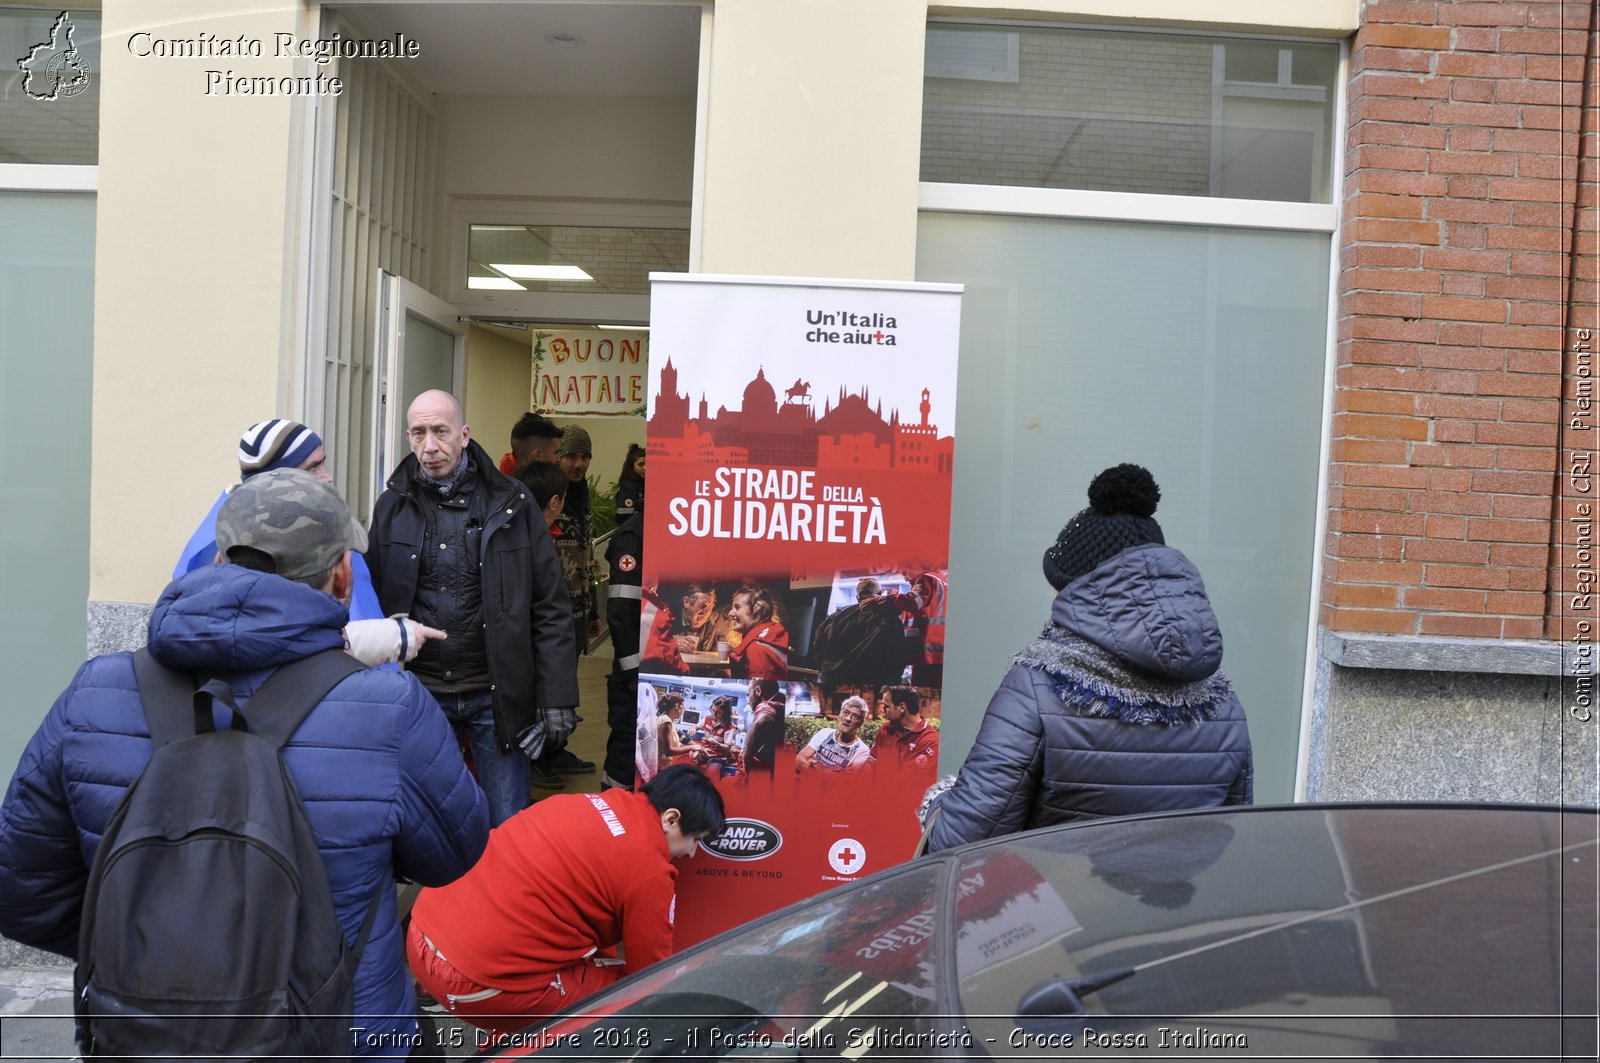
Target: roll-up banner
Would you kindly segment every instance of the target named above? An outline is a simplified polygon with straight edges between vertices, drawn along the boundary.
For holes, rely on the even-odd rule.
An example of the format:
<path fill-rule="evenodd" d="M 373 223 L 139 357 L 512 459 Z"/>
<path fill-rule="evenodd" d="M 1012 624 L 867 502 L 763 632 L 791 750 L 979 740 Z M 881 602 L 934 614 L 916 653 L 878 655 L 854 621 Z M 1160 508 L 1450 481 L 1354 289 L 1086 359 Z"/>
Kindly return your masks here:
<path fill-rule="evenodd" d="M 680 866 L 676 923 L 680 948 L 795 901 L 912 858 L 920 835 L 915 807 L 936 777 L 939 743 L 961 286 L 957 285 L 652 273 L 645 529 L 638 769 L 643 779 L 672 764 L 694 764 L 716 781 L 727 806 L 729 828 Z"/>

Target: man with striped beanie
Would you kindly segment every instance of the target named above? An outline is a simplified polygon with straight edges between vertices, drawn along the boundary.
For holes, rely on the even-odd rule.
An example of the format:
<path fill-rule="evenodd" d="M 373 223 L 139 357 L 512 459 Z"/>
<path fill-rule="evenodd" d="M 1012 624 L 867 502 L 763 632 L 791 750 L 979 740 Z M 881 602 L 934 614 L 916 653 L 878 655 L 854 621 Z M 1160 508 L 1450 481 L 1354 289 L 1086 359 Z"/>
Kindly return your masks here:
<path fill-rule="evenodd" d="M 238 453 L 242 481 L 269 469 L 288 468 L 301 469 L 331 484 L 332 478 L 325 468 L 326 453 L 322 438 L 309 428 L 295 421 L 276 418 L 251 425 L 241 438 Z"/>
<path fill-rule="evenodd" d="M 349 653 L 370 666 L 412 660 L 425 640 L 444 637 L 444 633 L 403 617 L 385 618 L 372 585 L 370 574 L 361 553 L 352 553 L 353 581 L 349 606 L 350 622 L 344 629 Z M 245 430 L 237 450 L 241 482 L 268 471 L 278 469 L 298 469 L 331 484 L 334 480 L 326 467 L 326 448 L 318 433 L 297 421 L 275 418 L 253 424 Z M 172 573 L 174 579 L 217 560 L 218 554 L 215 526 L 217 514 L 233 487 L 228 487 L 220 495 L 185 546 Z"/>

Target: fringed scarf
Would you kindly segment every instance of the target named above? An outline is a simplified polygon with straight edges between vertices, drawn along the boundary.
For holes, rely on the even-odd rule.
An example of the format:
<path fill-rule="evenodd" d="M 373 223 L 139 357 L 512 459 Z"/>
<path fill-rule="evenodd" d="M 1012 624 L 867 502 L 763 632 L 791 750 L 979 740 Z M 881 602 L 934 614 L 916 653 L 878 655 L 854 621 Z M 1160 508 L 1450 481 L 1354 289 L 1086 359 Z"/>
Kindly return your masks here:
<path fill-rule="evenodd" d="M 1128 724 L 1191 724 L 1215 718 L 1220 706 L 1235 695 L 1231 683 L 1220 670 L 1203 680 L 1179 684 L 1135 672 L 1109 651 L 1051 623 L 1038 638 L 1013 658 L 1013 663 L 1042 672 L 1051 679 L 1055 696 L 1084 716 L 1115 718 Z"/>

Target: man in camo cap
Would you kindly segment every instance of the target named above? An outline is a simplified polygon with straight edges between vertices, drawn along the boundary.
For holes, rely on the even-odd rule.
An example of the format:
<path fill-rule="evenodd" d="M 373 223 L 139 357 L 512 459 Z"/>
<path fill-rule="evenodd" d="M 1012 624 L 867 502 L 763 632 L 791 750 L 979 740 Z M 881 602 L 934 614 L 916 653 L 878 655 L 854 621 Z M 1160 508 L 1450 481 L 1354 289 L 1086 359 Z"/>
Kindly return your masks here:
<path fill-rule="evenodd" d="M 280 575 L 287 579 L 318 585 L 343 572 L 343 582 L 349 584 L 350 552 L 366 550 L 367 536 L 330 483 L 297 469 L 277 469 L 252 477 L 231 492 L 219 510 L 217 520 L 218 560 Z M 348 598 L 348 587 L 343 594 L 334 597 Z"/>

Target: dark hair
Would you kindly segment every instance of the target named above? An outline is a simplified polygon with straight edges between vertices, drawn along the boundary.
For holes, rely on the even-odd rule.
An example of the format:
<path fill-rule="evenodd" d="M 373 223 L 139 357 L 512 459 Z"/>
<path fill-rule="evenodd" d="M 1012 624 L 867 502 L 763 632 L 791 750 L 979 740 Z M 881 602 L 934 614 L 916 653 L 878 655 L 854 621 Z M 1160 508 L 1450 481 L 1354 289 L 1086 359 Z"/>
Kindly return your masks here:
<path fill-rule="evenodd" d="M 657 702 L 657 712 L 668 715 L 673 707 L 682 707 L 685 701 L 681 695 L 674 693 L 668 693 L 660 697 Z"/>
<path fill-rule="evenodd" d="M 555 440 L 562 436 L 562 430 L 546 418 L 536 413 L 528 412 L 521 417 L 511 429 L 510 438 L 514 441 L 533 439 Z"/>
<path fill-rule="evenodd" d="M 277 565 L 275 559 L 269 554 L 253 546 L 239 544 L 229 548 L 225 555 L 227 562 L 247 569 L 277 575 Z M 291 582 L 303 584 L 321 592 L 328 586 L 338 562 L 321 572 L 290 580 Z"/>
<path fill-rule="evenodd" d="M 719 713 L 731 723 L 733 709 L 737 700 L 731 696 L 724 695 L 715 698 L 710 707 L 714 719 Z"/>
<path fill-rule="evenodd" d="M 677 808 L 681 816 L 679 828 L 684 835 L 713 837 L 722 832 L 726 825 L 724 802 L 711 780 L 697 768 L 685 764 L 671 766 L 662 771 L 643 787 L 643 792 L 658 813 Z"/>
<path fill-rule="evenodd" d="M 645 448 L 637 444 L 630 443 L 624 460 L 619 478 L 619 484 L 632 480 L 638 480 L 642 479 L 633 469 L 634 462 L 639 458 L 647 456 Z"/>
<path fill-rule="evenodd" d="M 757 698 L 761 700 L 774 700 L 782 696 L 781 683 L 776 679 L 756 679 L 751 681 L 755 688 Z"/>
<path fill-rule="evenodd" d="M 544 509 L 555 496 L 565 496 L 568 483 L 566 475 L 556 463 L 547 461 L 532 461 L 517 470 L 516 476 L 531 492 L 539 509 Z"/>
<path fill-rule="evenodd" d="M 904 709 L 913 715 L 920 715 L 920 697 L 913 687 L 902 685 L 890 685 L 882 688 L 880 698 L 884 696 L 890 697 L 896 705 Z"/>

